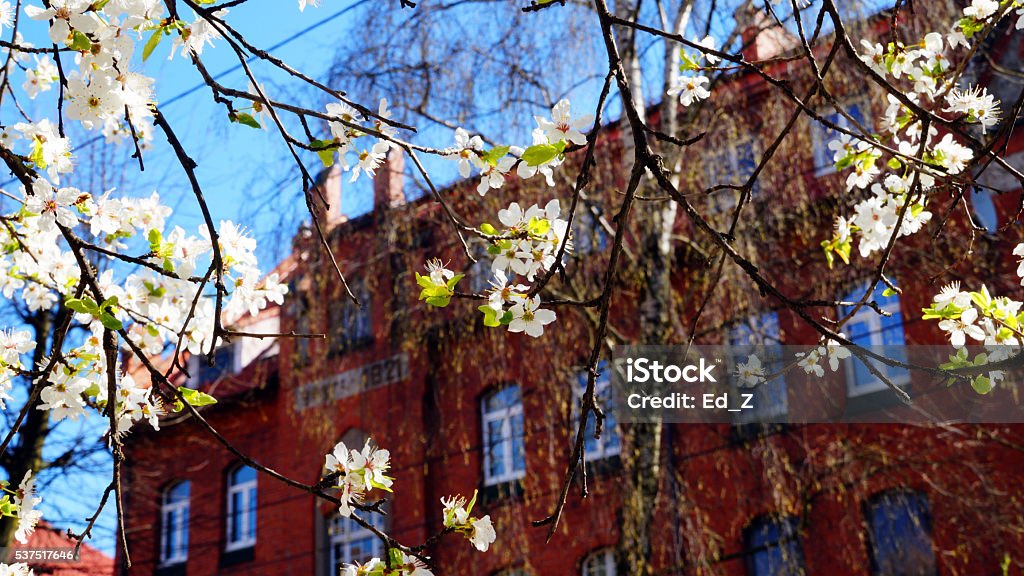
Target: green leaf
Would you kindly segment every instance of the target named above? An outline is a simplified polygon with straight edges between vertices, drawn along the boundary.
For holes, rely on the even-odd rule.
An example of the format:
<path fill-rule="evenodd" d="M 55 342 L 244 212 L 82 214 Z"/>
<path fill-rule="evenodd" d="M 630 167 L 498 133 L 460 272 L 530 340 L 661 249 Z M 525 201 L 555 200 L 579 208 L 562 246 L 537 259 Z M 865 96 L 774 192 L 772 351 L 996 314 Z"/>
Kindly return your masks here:
<path fill-rule="evenodd" d="M 513 315 L 511 311 L 506 311 L 499 320 L 501 325 L 509 325 L 513 318 Z"/>
<path fill-rule="evenodd" d="M 121 321 L 112 314 L 108 312 L 104 312 L 99 315 L 100 321 L 105 328 L 116 331 L 121 329 L 123 326 Z"/>
<path fill-rule="evenodd" d="M 888 287 L 883 290 L 883 296 L 888 297 L 890 297 L 898 294 L 896 291 L 889 287 Z"/>
<path fill-rule="evenodd" d="M 560 152 L 556 147 L 550 144 L 538 144 L 529 147 L 524 151 L 521 157 L 529 166 L 538 166 L 549 162 L 557 157 Z"/>
<path fill-rule="evenodd" d="M 41 169 L 46 169 L 48 164 L 45 159 L 43 152 L 43 142 L 37 137 L 33 137 L 32 148 L 28 159 L 37 167 Z"/>
<path fill-rule="evenodd" d="M 486 304 L 478 307 L 478 308 L 484 315 L 484 325 L 488 327 L 497 327 L 501 325 L 498 316 L 498 311 L 494 310 L 491 306 Z"/>
<path fill-rule="evenodd" d="M 895 157 L 893 157 L 888 160 L 887 165 L 890 169 L 895 170 L 899 170 L 902 166 L 901 162 Z"/>
<path fill-rule="evenodd" d="M 841 258 L 844 264 L 850 265 L 850 254 L 852 246 L 852 242 L 848 239 L 844 242 L 839 244 L 835 247 L 835 251 L 837 255 Z"/>
<path fill-rule="evenodd" d="M 427 289 L 431 288 L 435 286 L 429 276 L 421 275 L 417 272 L 415 275 L 417 284 L 422 288 Z"/>
<path fill-rule="evenodd" d="M 991 380 L 985 376 L 977 376 L 972 380 L 971 385 L 974 390 L 979 394 L 984 395 L 989 393 L 993 387 Z"/>
<path fill-rule="evenodd" d="M 451 297 L 449 294 L 444 296 L 430 296 L 425 299 L 425 303 L 431 306 L 442 308 L 447 307 L 450 303 Z"/>
<path fill-rule="evenodd" d="M 493 245 L 493 244 L 488 246 L 486 250 L 488 254 L 493 255 L 497 255 L 501 254 L 502 250 L 498 245 Z"/>
<path fill-rule="evenodd" d="M 79 299 L 72 298 L 65 301 L 65 305 L 72 310 L 79 313 L 92 315 L 94 316 L 99 314 L 99 307 L 92 300 L 87 298 Z"/>
<path fill-rule="evenodd" d="M 330 140 L 313 140 L 311 143 L 311 147 L 315 150 L 317 155 L 325 167 L 330 167 L 334 164 L 335 148 L 333 146 L 334 142 Z"/>
<path fill-rule="evenodd" d="M 825 256 L 830 271 L 833 267 L 835 259 L 832 252 L 836 250 L 836 238 L 831 240 L 824 240 L 819 243 L 821 247 Z"/>
<path fill-rule="evenodd" d="M 534 217 L 529 221 L 528 226 L 530 233 L 540 237 L 548 233 L 551 227 L 551 222 L 545 218 L 538 218 Z"/>
<path fill-rule="evenodd" d="M 228 115 L 231 122 L 238 123 L 258 129 L 262 128 L 262 126 L 254 117 L 247 113 L 241 112 L 235 112 Z"/>
<path fill-rule="evenodd" d="M 216 404 L 217 400 L 212 396 L 203 392 L 182 386 L 178 388 L 185 402 L 195 407 Z"/>
<path fill-rule="evenodd" d="M 153 252 L 159 252 L 160 247 L 162 243 L 162 232 L 158 229 L 152 229 L 147 233 L 147 238 L 150 244 L 150 250 Z"/>
<path fill-rule="evenodd" d="M 466 275 L 462 274 L 457 274 L 447 282 L 447 288 L 450 290 L 454 290 L 459 281 Z"/>
<path fill-rule="evenodd" d="M 74 30 L 72 34 L 72 38 L 71 42 L 67 44 L 69 48 L 75 51 L 83 52 L 90 51 L 93 43 L 90 40 L 84 33 Z"/>
<path fill-rule="evenodd" d="M 388 551 L 390 562 L 390 566 L 399 566 L 403 564 L 403 552 L 396 548 L 390 548 Z"/>
<path fill-rule="evenodd" d="M 498 161 L 507 154 L 510 149 L 510 146 L 498 146 L 493 148 L 481 157 L 484 161 L 491 165 L 495 165 Z"/>
<path fill-rule="evenodd" d="M 688 53 L 682 50 L 680 50 L 681 63 L 679 68 L 681 72 L 686 72 L 699 69 L 700 65 L 694 57 Z"/>
<path fill-rule="evenodd" d="M 142 54 L 143 61 L 147 60 L 158 45 L 164 35 L 164 28 L 159 28 L 154 30 L 145 45 Z"/>
<path fill-rule="evenodd" d="M 484 234 L 493 235 L 497 235 L 497 230 L 490 223 L 484 223 L 480 225 L 480 229 Z"/>

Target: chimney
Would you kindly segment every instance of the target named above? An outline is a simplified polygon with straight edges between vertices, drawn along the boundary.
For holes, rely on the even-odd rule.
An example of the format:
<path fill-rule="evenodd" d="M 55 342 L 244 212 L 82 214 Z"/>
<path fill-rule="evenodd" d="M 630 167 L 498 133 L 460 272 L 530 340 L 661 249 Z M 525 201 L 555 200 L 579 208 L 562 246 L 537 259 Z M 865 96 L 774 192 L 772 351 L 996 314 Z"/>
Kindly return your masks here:
<path fill-rule="evenodd" d="M 743 49 L 742 54 L 746 61 L 757 61 L 770 59 L 783 54 L 799 46 L 799 39 L 779 24 L 762 9 L 757 7 L 754 2 L 745 2 L 734 14 L 737 29 L 741 31 Z"/>
<path fill-rule="evenodd" d="M 342 187 L 342 171 L 336 163 L 333 167 L 323 169 L 316 177 L 313 190 L 311 190 L 313 210 L 325 231 L 348 219 L 341 211 Z"/>
<path fill-rule="evenodd" d="M 373 183 L 374 195 L 374 210 L 388 209 L 402 205 L 406 203 L 406 198 L 404 192 L 404 154 L 400 148 L 392 147 L 389 151 L 385 160 L 376 172 Z"/>

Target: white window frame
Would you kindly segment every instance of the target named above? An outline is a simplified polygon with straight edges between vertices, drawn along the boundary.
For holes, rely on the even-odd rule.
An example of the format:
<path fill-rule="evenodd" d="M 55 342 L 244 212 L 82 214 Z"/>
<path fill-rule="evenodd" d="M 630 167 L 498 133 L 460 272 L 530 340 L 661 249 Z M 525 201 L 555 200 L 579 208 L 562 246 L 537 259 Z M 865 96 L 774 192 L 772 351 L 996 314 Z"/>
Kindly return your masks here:
<path fill-rule="evenodd" d="M 610 547 L 597 550 L 587 555 L 581 564 L 581 576 L 617 576 L 615 558 L 613 550 Z M 596 567 L 604 570 L 604 574 L 602 575 L 593 571 Z M 595 562 L 598 566 L 590 566 Z"/>
<path fill-rule="evenodd" d="M 832 139 L 840 137 L 840 132 L 829 138 L 830 132 L 834 131 L 815 119 L 811 119 L 811 128 L 812 162 L 815 177 L 821 177 L 836 172 L 835 164 L 832 160 L 833 152 L 827 148 Z M 867 115 L 870 110 L 868 101 L 862 98 L 839 104 L 843 111 L 850 115 L 850 108 L 856 107 L 866 128 L 870 129 Z M 832 122 L 836 125 L 849 130 L 855 131 L 853 126 L 845 116 L 833 107 L 829 107 L 818 110 L 818 114 L 823 118 L 836 117 Z M 818 167 L 817 150 L 822 150 L 823 157 L 829 161 Z"/>
<path fill-rule="evenodd" d="M 327 536 L 329 573 L 335 573 L 336 567 L 343 564 L 352 564 L 356 561 L 352 558 L 351 544 L 358 540 L 370 539 L 371 543 L 370 558 L 382 556 L 383 550 L 382 542 L 374 533 L 358 524 L 355 521 L 336 513 L 326 518 L 327 522 Z M 382 531 L 384 527 L 384 516 L 379 514 L 371 513 L 368 519 L 371 524 Z M 341 559 L 335 556 L 335 545 L 342 545 L 344 552 Z M 340 530 L 335 527 L 347 525 L 352 530 Z"/>
<path fill-rule="evenodd" d="M 175 483 L 164 490 L 161 497 L 160 552 L 160 566 L 166 566 L 183 563 L 188 559 L 188 531 L 190 496 L 190 485 L 186 479 Z M 183 484 L 187 484 L 189 493 L 184 500 L 173 502 L 168 502 L 171 492 Z M 181 546 L 167 548 L 168 531 L 172 531 L 170 538 Z M 168 521 L 170 515 L 174 515 L 179 521 L 174 525 Z"/>
<path fill-rule="evenodd" d="M 622 442 L 617 421 L 614 427 L 605 426 L 594 450 L 587 450 L 584 441 L 584 459 L 589 462 L 620 455 Z M 610 406 L 601 406 L 606 410 L 615 404 L 614 389 L 611 384 L 610 367 L 607 362 L 602 361 L 598 367 L 599 373 L 595 382 L 595 395 L 599 398 L 606 390 L 610 401 Z M 577 402 L 573 405 L 576 416 L 576 424 L 579 424 L 580 411 L 579 402 L 586 390 L 587 380 L 587 372 L 579 372 L 577 376 Z M 613 437 L 619 441 L 613 446 L 609 446 L 609 442 Z M 588 422 L 593 415 L 588 413 Z"/>
<path fill-rule="evenodd" d="M 231 469 L 228 476 L 226 532 L 226 543 L 225 550 L 230 551 L 248 548 L 254 546 L 256 542 L 257 525 L 249 526 L 251 520 L 256 514 L 250 511 L 255 509 L 257 498 L 257 478 L 231 485 L 231 476 L 246 466 L 242 465 Z M 243 512 L 241 516 L 241 527 L 239 533 L 243 538 L 232 542 L 231 537 L 235 513 L 234 506 L 234 495 L 241 493 L 241 503 Z"/>
<path fill-rule="evenodd" d="M 484 451 L 484 485 L 489 486 L 517 480 L 525 476 L 525 437 L 520 440 L 523 444 L 523 470 L 515 470 L 513 445 L 516 440 L 513 435 L 512 424 L 513 417 L 523 415 L 522 389 L 517 385 L 512 384 L 493 391 L 481 400 L 482 422 L 482 434 Z M 497 476 L 491 476 L 491 448 L 488 432 L 488 424 L 496 421 L 502 422 L 501 426 L 503 450 L 501 458 L 506 464 L 504 473 Z M 506 388 L 515 386 L 519 393 L 518 401 L 515 405 L 488 411 L 487 400 L 493 395 L 499 393 Z M 525 418 L 523 422 L 525 436 Z"/>
<path fill-rule="evenodd" d="M 853 354 L 843 362 L 847 386 L 847 397 L 852 398 L 890 389 L 884 381 L 876 377 L 872 382 L 862 386 L 857 386 L 856 367 L 854 362 L 862 362 Z M 881 316 L 873 309 L 865 305 L 860 308 L 855 315 L 848 320 L 846 325 L 862 323 L 867 325 L 870 341 L 866 343 L 856 343 L 861 346 L 884 346 L 882 321 Z M 895 300 L 879 305 L 880 309 L 888 313 L 899 313 L 902 317 L 900 295 L 894 295 Z M 889 379 L 893 385 L 901 387 L 909 383 L 909 374 L 905 371 L 901 376 Z M 851 294 L 862 293 L 867 290 L 867 284 L 856 290 Z M 884 372 L 885 366 L 874 362 L 875 367 Z M 841 307 L 838 311 L 840 318 L 844 316 Z M 859 301 L 859 298 L 852 298 L 851 301 Z"/>

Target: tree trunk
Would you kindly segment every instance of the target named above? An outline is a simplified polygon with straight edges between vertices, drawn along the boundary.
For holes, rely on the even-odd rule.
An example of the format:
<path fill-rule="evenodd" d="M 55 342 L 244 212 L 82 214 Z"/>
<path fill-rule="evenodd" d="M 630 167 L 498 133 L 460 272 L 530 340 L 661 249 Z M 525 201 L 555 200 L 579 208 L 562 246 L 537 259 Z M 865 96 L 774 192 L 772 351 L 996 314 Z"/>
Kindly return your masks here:
<path fill-rule="evenodd" d="M 653 550 L 651 538 L 661 479 L 661 457 L 664 426 L 659 423 L 634 423 L 628 429 L 623 460 L 629 485 L 623 502 L 620 564 L 622 573 L 640 576 L 652 575 L 651 561 Z M 663 202 L 639 202 L 635 217 L 645 231 L 639 251 L 640 269 L 644 277 L 640 305 L 640 344 L 659 344 L 669 342 L 673 333 L 671 276 L 674 251 L 671 241 L 677 210 L 676 201 Z M 623 64 L 632 85 L 636 108 L 643 118 L 645 111 L 639 61 L 632 35 L 619 37 Z M 660 118 L 661 130 L 671 134 L 678 130 L 678 117 L 676 105 L 663 105 Z M 679 52 L 670 46 L 666 53 L 666 67 L 664 85 L 666 90 L 678 73 Z M 690 17 L 692 1 L 684 0 L 672 20 L 671 25 L 680 34 L 684 32 Z M 621 2 L 616 2 L 617 15 L 624 18 L 634 17 Z M 623 138 L 628 150 L 632 149 L 633 135 L 626 129 Z M 678 160 L 673 159 L 667 165 L 674 168 L 673 175 L 678 173 Z"/>
<path fill-rule="evenodd" d="M 17 444 L 8 447 L 8 457 L 4 458 L 4 467 L 14 489 L 30 469 L 37 475 L 43 464 L 43 446 L 50 429 L 49 411 L 36 409 L 41 401 L 38 397 L 30 406 L 17 436 Z M 53 323 L 53 314 L 48 311 L 41 311 L 31 318 L 30 323 L 34 330 L 37 344 L 33 353 L 33 368 L 41 363 L 47 350 Z M 12 545 L 18 522 L 16 518 L 0 518 L 0 548 Z M 31 383 L 26 387 L 31 393 Z"/>

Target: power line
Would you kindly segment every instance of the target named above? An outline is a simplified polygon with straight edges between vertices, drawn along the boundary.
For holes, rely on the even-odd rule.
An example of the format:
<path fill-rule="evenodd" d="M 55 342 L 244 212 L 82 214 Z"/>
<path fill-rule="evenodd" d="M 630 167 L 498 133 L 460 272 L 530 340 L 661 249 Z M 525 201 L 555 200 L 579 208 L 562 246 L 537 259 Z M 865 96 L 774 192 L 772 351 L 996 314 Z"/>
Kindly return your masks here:
<path fill-rule="evenodd" d="M 369 2 L 371 0 L 358 0 L 358 1 L 308 26 L 267 48 L 265 52 L 270 52 L 278 49 L 313 31 Z M 207 86 L 206 82 L 202 82 L 164 101 L 161 106 L 169 106 L 181 100 Z M 218 80 L 243 68 L 242 63 L 238 63 L 216 74 L 211 78 Z M 77 152 L 90 146 L 103 139 L 102 134 L 88 139 L 71 150 L 73 152 Z M 0 184 L 1 188 L 17 182 L 17 178 L 12 178 Z M 246 64 L 252 63 L 260 59 L 254 55 L 246 59 Z"/>

